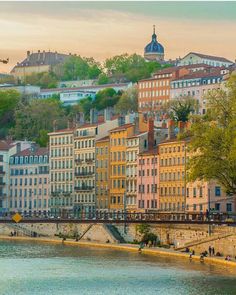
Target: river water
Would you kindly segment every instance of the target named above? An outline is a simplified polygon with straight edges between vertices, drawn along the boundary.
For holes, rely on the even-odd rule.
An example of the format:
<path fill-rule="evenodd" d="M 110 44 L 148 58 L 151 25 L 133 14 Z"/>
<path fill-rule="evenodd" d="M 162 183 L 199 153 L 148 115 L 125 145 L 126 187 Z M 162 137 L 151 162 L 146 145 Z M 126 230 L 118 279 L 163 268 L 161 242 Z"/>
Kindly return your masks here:
<path fill-rule="evenodd" d="M 182 295 L 236 295 L 236 272 L 229 268 L 210 265 L 198 262 L 183 261 L 178 259 L 148 256 L 143 254 L 118 251 L 104 249 L 77 247 L 60 245 L 42 244 L 34 242 L 30 243 L 9 241 L 10 242 L 0 241 L 0 294 L 3 295 L 73 295 L 88 295 L 92 294 L 111 295 L 141 294 Z"/>

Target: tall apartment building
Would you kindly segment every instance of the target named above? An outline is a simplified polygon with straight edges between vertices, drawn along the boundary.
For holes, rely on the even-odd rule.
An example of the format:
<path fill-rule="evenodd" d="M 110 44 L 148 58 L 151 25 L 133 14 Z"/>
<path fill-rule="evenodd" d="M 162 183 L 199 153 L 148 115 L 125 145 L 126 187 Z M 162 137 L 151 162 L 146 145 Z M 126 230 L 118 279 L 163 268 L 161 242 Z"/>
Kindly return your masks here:
<path fill-rule="evenodd" d="M 4 216 L 8 215 L 9 211 L 9 200 L 10 196 L 9 187 L 9 181 L 10 173 L 9 166 L 10 156 L 30 147 L 30 142 L 24 141 L 0 140 L 0 145 L 0 216 Z"/>
<path fill-rule="evenodd" d="M 187 144 L 185 140 L 180 141 L 175 138 L 164 141 L 158 145 L 159 150 L 159 196 L 160 202 L 159 207 L 161 211 L 184 211 L 186 207 L 186 170 Z"/>
<path fill-rule="evenodd" d="M 134 130 L 135 126 L 131 123 L 126 124 L 111 130 L 110 133 L 110 179 L 111 183 L 110 190 L 110 209 L 118 211 L 123 211 L 126 204 L 126 173 L 126 158 L 127 148 L 126 141 L 127 143 L 127 138 L 134 134 Z"/>
<path fill-rule="evenodd" d="M 109 136 L 106 136 L 96 141 L 95 146 L 96 144 L 96 184 L 96 208 L 99 210 L 105 210 L 110 209 L 110 140 Z"/>
<path fill-rule="evenodd" d="M 10 157 L 10 182 L 9 186 L 10 190 L 9 199 L 9 210 L 11 214 L 18 212 L 25 216 L 48 216 L 49 212 L 49 154 L 47 148 L 40 148 L 33 144 L 32 143 L 31 147 L 22 151 L 18 152 Z"/>
<path fill-rule="evenodd" d="M 154 148 L 147 151 L 143 152 L 138 155 L 137 162 L 138 167 L 137 168 L 138 173 L 137 178 L 137 205 L 138 211 L 145 211 L 145 212 L 157 210 L 159 209 L 158 183 L 158 155 L 157 148 Z"/>
<path fill-rule="evenodd" d="M 74 143 L 74 147 L 75 161 L 74 165 L 75 169 L 74 171 L 75 175 L 75 183 L 74 188 L 75 192 L 74 205 L 74 211 L 77 217 L 82 216 L 85 212 L 85 214 L 94 212 L 96 203 L 95 198 L 95 137 L 97 133 L 97 124 L 92 125 L 90 124 L 86 124 L 77 128 L 75 132 Z"/>
<path fill-rule="evenodd" d="M 67 217 L 73 215 L 74 191 L 74 129 L 65 129 L 49 133 L 49 143 L 50 165 L 50 208 L 52 216 L 60 216 Z"/>

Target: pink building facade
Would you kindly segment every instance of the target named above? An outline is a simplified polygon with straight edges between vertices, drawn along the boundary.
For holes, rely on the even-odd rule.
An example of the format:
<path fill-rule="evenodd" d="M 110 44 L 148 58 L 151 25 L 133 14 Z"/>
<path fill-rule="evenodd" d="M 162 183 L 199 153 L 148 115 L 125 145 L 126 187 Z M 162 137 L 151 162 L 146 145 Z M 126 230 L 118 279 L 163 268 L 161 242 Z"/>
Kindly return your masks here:
<path fill-rule="evenodd" d="M 137 159 L 138 163 L 137 172 L 138 170 L 137 177 L 137 203 L 138 211 L 145 211 L 143 212 L 158 210 L 158 182 L 158 156 L 157 149 L 149 151 L 139 154 Z"/>

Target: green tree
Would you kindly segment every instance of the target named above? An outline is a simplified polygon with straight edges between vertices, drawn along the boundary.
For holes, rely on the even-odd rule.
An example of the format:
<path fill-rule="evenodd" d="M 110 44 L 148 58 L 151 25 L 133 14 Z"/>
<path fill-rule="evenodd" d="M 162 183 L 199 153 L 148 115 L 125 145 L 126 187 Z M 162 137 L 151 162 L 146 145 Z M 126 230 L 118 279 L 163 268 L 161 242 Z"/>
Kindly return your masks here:
<path fill-rule="evenodd" d="M 113 88 L 106 88 L 102 90 L 101 90 L 97 93 L 94 101 L 93 102 L 93 107 L 99 110 L 105 109 L 107 107 L 112 107 L 117 103 L 119 99 L 121 94 L 116 92 Z"/>
<path fill-rule="evenodd" d="M 222 185 L 228 194 L 236 194 L 236 75 L 232 75 L 229 81 L 226 85 L 226 90 L 220 90 L 212 91 L 207 98 L 207 104 L 208 110 L 206 115 L 201 117 L 194 117 L 191 132 L 191 141 L 190 150 L 193 156 L 191 157 L 189 165 L 189 176 L 190 180 L 202 179 L 207 180 L 215 179 Z"/>
<path fill-rule="evenodd" d="M 106 84 L 110 83 L 109 77 L 104 73 L 101 73 L 98 78 L 98 85 Z"/>
<path fill-rule="evenodd" d="M 137 112 L 138 110 L 138 92 L 137 87 L 133 87 L 131 88 L 127 88 L 129 89 L 124 92 L 123 92 L 118 102 L 115 106 L 115 108 L 116 112 L 122 114 L 120 113 Z"/>
<path fill-rule="evenodd" d="M 2 136 L 2 138 L 6 136 L 8 132 L 8 129 L 14 126 L 14 111 L 20 99 L 20 93 L 14 90 L 6 90 L 4 91 L 0 91 L 0 139 Z"/>
<path fill-rule="evenodd" d="M 32 74 L 25 77 L 25 84 L 35 85 L 39 86 L 43 88 L 56 88 L 58 80 L 56 76 L 53 72 L 44 72 L 40 73 L 32 73 Z"/>
<path fill-rule="evenodd" d="M 187 98 L 180 98 L 172 100 L 168 103 L 166 107 L 167 111 L 168 112 L 170 117 L 177 122 L 187 122 L 189 119 L 190 115 L 198 109 L 196 100 L 193 99 L 189 97 L 185 97 Z"/>
<path fill-rule="evenodd" d="M 57 128 L 62 128 L 66 127 L 67 123 L 67 117 L 63 108 L 60 102 L 54 99 L 44 99 L 42 100 L 34 99 L 26 103 L 20 103 L 16 109 L 14 114 L 15 120 L 16 125 L 12 128 L 11 133 L 15 139 L 26 139 L 35 141 L 45 146 L 47 142 L 46 137 L 46 133 L 53 131 L 53 122 L 56 122 Z"/>
<path fill-rule="evenodd" d="M 156 62 L 146 62 L 144 58 L 140 55 L 134 54 L 129 55 L 126 53 L 127 54 L 118 55 L 108 59 L 106 59 L 104 66 L 106 71 L 108 74 L 110 76 L 117 81 L 125 80 L 128 81 L 136 82 L 141 79 L 150 77 L 152 73 L 162 68 L 170 66 L 168 65 L 163 66 Z"/>

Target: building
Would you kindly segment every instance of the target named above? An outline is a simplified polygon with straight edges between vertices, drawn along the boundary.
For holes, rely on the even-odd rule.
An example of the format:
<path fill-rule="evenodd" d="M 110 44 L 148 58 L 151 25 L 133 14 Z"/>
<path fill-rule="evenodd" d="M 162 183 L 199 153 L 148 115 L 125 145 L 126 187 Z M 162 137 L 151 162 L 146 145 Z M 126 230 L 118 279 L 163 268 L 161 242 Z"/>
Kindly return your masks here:
<path fill-rule="evenodd" d="M 137 205 L 138 211 L 150 212 L 159 209 L 158 183 L 158 155 L 157 148 L 154 148 L 139 154 L 137 160 L 137 173 L 138 171 L 137 180 Z"/>
<path fill-rule="evenodd" d="M 109 130 L 117 127 L 119 123 L 117 118 L 114 120 L 106 120 L 102 123 L 87 124 L 83 124 L 77 127 L 75 131 L 74 142 L 74 154 L 75 180 L 75 184 L 74 188 L 75 192 L 74 209 L 74 213 L 77 217 L 85 214 L 89 215 L 95 212 L 97 206 L 96 181 L 96 176 L 100 179 L 102 178 L 102 175 L 96 175 L 96 166 L 97 162 L 96 156 L 97 158 L 95 142 L 108 135 Z M 103 173 L 103 169 L 97 171 Z"/>
<path fill-rule="evenodd" d="M 160 70 L 153 74 L 151 78 L 140 80 L 138 83 L 138 106 L 139 110 L 145 113 L 154 112 L 158 115 L 157 119 L 161 120 L 166 111 L 159 111 L 167 104 L 170 99 L 171 81 L 180 79 L 184 76 L 193 74 L 198 72 L 203 71 L 210 67 L 210 66 L 203 64 L 179 66 L 165 68 Z"/>
<path fill-rule="evenodd" d="M 40 98 L 49 98 L 53 96 L 54 95 L 60 95 L 60 100 L 66 105 L 71 105 L 76 104 L 79 100 L 87 97 L 90 96 L 93 98 L 95 98 L 96 93 L 101 90 L 108 88 L 113 88 L 116 92 L 120 91 L 124 91 L 128 89 L 128 88 L 132 86 L 132 83 L 114 83 L 114 84 L 92 85 L 76 87 L 66 88 L 61 88 L 45 89 L 41 89 L 40 96 Z"/>
<path fill-rule="evenodd" d="M 21 94 L 28 95 L 33 98 L 38 98 L 40 94 L 40 87 L 31 85 L 19 86 L 11 84 L 0 84 L 0 91 L 12 90 L 16 90 L 17 91 Z"/>
<path fill-rule="evenodd" d="M 236 210 L 235 205 L 235 198 L 232 196 L 227 196 L 227 195 L 219 184 L 215 181 L 208 181 L 210 182 L 202 181 L 195 181 L 197 182 L 187 184 L 186 199 L 186 208 L 187 212 L 192 213 L 200 213 L 198 212 L 206 213 L 207 210 L 212 213 L 225 213 L 229 214 L 231 213 L 235 213 Z"/>
<path fill-rule="evenodd" d="M 39 51 L 35 53 L 28 51 L 27 52 L 27 56 L 23 61 L 19 63 L 11 70 L 11 74 L 16 78 L 22 81 L 24 81 L 26 76 L 28 76 L 34 73 L 50 72 L 49 71 L 56 65 L 64 62 L 70 55 L 63 54 L 55 52 L 46 51 L 42 51 L 38 50 Z"/>
<path fill-rule="evenodd" d="M 138 81 L 138 105 L 139 111 L 145 112 L 145 113 L 158 111 L 169 101 L 170 95 L 170 82 L 178 77 L 180 77 L 189 73 L 189 70 L 183 68 L 171 67 L 160 70 L 154 74 L 152 78 L 145 79 Z"/>
<path fill-rule="evenodd" d="M 155 26 L 153 26 L 153 30 L 152 39 L 150 43 L 145 46 L 144 51 L 144 58 L 148 61 L 164 61 L 164 48 L 157 40 L 157 36 L 155 32 Z"/>
<path fill-rule="evenodd" d="M 9 211 L 11 215 L 17 212 L 25 216 L 49 216 L 49 154 L 47 148 L 40 148 L 33 144 L 32 143 L 30 148 L 20 151 L 15 154 L 10 156 L 10 167 L 9 200 Z"/>
<path fill-rule="evenodd" d="M 186 140 L 179 140 L 175 138 L 169 137 L 169 139 L 160 143 L 158 147 L 159 151 L 159 210 L 173 212 L 177 211 L 182 212 L 186 209 L 186 172 L 187 144 Z M 172 128 L 172 126 L 169 127 Z"/>
<path fill-rule="evenodd" d="M 0 216 L 7 215 L 9 214 L 10 190 L 9 192 L 10 185 L 10 181 L 9 183 L 10 177 L 10 169 L 9 167 L 10 157 L 14 154 L 30 147 L 31 143 L 26 141 L 1 140 L 0 143 Z"/>
<path fill-rule="evenodd" d="M 128 138 L 134 134 L 134 130 L 135 124 L 129 123 L 120 126 L 114 129 L 110 130 L 110 190 L 110 209 L 115 211 L 120 212 L 125 210 L 126 202 L 126 158 L 127 148 L 126 143 Z"/>
<path fill-rule="evenodd" d="M 228 67 L 233 64 L 233 62 L 223 57 L 214 56 L 202 54 L 200 53 L 190 52 L 185 56 L 178 62 L 178 66 L 181 66 L 195 64 L 206 64 L 210 66 L 217 67 Z"/>
<path fill-rule="evenodd" d="M 49 133 L 49 143 L 50 165 L 50 210 L 52 216 L 57 216 L 68 217 L 73 215 L 74 193 L 74 128 L 69 128 L 67 129 L 60 130 Z"/>
<path fill-rule="evenodd" d="M 110 140 L 109 136 L 106 136 L 96 141 L 95 146 L 96 144 L 96 183 L 95 181 L 96 187 L 96 208 L 99 210 L 109 210 L 110 208 Z"/>
<path fill-rule="evenodd" d="M 207 109 L 206 100 L 207 94 L 211 91 L 215 89 L 220 89 L 223 78 L 226 73 L 228 73 L 228 70 L 224 68 L 208 68 L 205 70 L 190 73 L 179 78 L 175 79 L 171 81 L 171 85 L 170 96 L 171 100 L 178 98 L 182 98 L 187 97 L 194 98 L 198 104 L 198 114 L 205 114 Z"/>
<path fill-rule="evenodd" d="M 74 163 L 74 171 L 75 177 L 74 188 L 75 192 L 74 205 L 74 213 L 77 217 L 81 217 L 85 214 L 90 214 L 95 212 L 96 201 L 95 198 L 95 137 L 97 133 L 97 124 L 86 124 L 77 128 L 75 132 L 74 143 L 74 156 L 75 154 Z"/>

